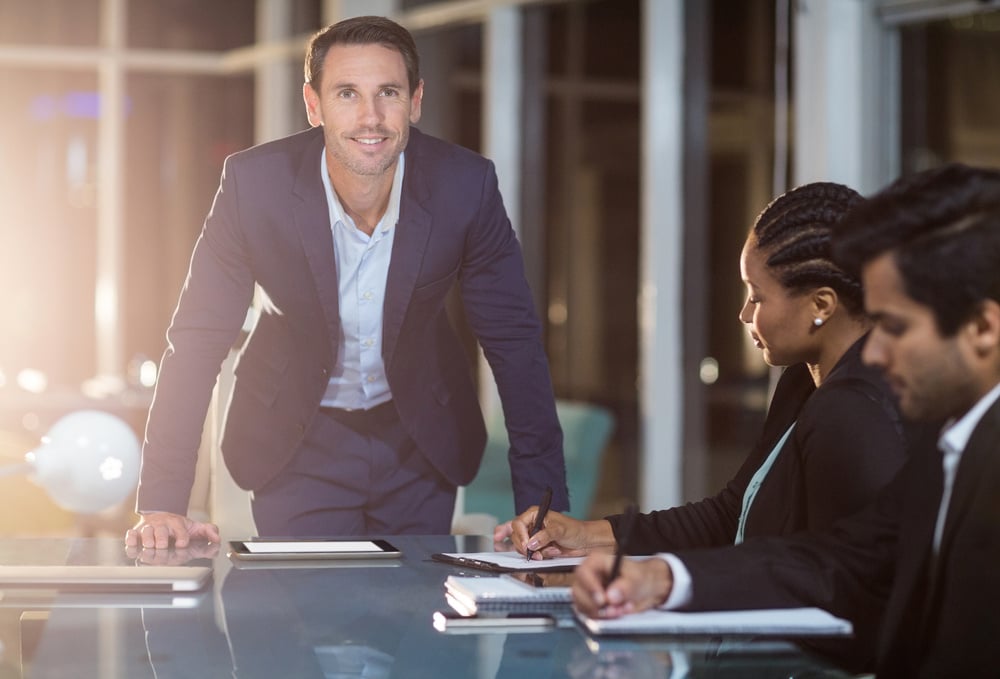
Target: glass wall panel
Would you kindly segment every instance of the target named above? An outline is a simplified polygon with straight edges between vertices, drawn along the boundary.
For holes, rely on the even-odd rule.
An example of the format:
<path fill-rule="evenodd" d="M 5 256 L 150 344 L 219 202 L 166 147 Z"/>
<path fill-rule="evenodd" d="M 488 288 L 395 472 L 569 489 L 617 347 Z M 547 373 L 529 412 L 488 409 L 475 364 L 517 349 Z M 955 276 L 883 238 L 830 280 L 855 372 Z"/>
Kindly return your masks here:
<path fill-rule="evenodd" d="M 583 52 L 582 69 L 585 75 L 592 78 L 618 79 L 625 82 L 634 82 L 640 67 L 640 57 L 638 27 L 640 22 L 639 2 L 596 2 L 587 8 L 582 17 L 586 39 Z"/>
<path fill-rule="evenodd" d="M 71 47 L 96 46 L 99 40 L 100 18 L 100 0 L 0 0 L 0 44 Z"/>
<path fill-rule="evenodd" d="M 608 452 L 595 514 L 618 511 L 624 498 L 635 498 L 639 473 L 638 390 L 638 297 L 640 156 L 645 144 L 640 135 L 640 2 L 583 2 L 546 7 L 547 61 L 544 65 L 547 175 L 540 191 L 546 196 L 545 263 L 547 345 L 558 397 L 600 402 L 614 410 L 617 430 Z M 705 323 L 705 330 L 690 335 L 704 337 L 704 345 L 684 347 L 685 354 L 709 366 L 703 381 L 687 388 L 704 390 L 701 394 L 686 393 L 687 448 L 684 452 L 686 498 L 716 492 L 735 470 L 758 435 L 766 404 L 769 373 L 758 352 L 747 350 L 746 332 L 737 317 L 743 297 L 737 258 L 756 213 L 773 197 L 774 91 L 774 0 L 714 0 L 706 17 L 707 59 L 686 68 L 689 90 L 708 89 L 706 147 L 692 142 L 686 152 L 708 157 L 708 203 L 703 222 L 683 224 L 686 238 L 705 239 L 705 261 L 684 262 L 687 266 L 707 267 L 706 275 L 689 277 L 697 283 L 684 289 L 685 323 Z M 686 115 L 707 115 L 690 102 Z M 658 404 L 646 404 L 655 418 Z"/>
<path fill-rule="evenodd" d="M 544 119 L 544 149 L 525 147 L 525 154 L 541 154 L 547 171 L 529 191 L 544 197 L 543 224 L 535 226 L 543 233 L 545 304 L 541 311 L 546 327 L 547 348 L 557 397 L 595 403 L 608 407 L 615 415 L 615 433 L 607 451 L 594 516 L 619 511 L 624 498 L 635 497 L 638 465 L 638 324 L 637 320 L 640 182 L 639 3 L 614 0 L 546 7 L 547 63 L 525 66 L 543 70 L 544 105 L 538 108 Z"/>
<path fill-rule="evenodd" d="M 771 186 L 774 161 L 774 104 L 775 0 L 712 0 L 710 24 L 710 77 L 708 217 L 709 225 L 707 288 L 703 300 L 707 325 L 707 346 L 702 348 L 706 368 L 702 376 L 706 399 L 705 427 L 706 459 L 703 493 L 716 493 L 742 462 L 760 433 L 767 404 L 769 372 L 758 350 L 749 344 L 748 333 L 738 318 L 745 294 L 739 271 L 739 257 L 746 236 L 758 214 L 774 196 L 787 188 Z M 684 489 L 688 496 L 695 488 Z"/>
<path fill-rule="evenodd" d="M 126 86 L 132 104 L 126 127 L 125 242 L 126 259 L 123 298 L 126 333 L 126 356 L 133 361 L 148 358 L 158 359 L 164 347 L 164 334 L 187 271 L 190 254 L 217 188 L 225 156 L 253 144 L 253 76 L 230 76 L 226 77 L 152 74 L 129 75 Z"/>
<path fill-rule="evenodd" d="M 255 37 L 255 18 L 254 3 L 242 0 L 128 0 L 127 5 L 127 41 L 130 47 L 200 50 L 225 50 L 251 45 Z"/>
<path fill-rule="evenodd" d="M 1000 88 L 991 85 L 1000 71 L 1000 10 L 905 26 L 901 30 L 901 169 L 904 174 L 919 171 L 945 162 L 956 161 L 1000 167 Z"/>
<path fill-rule="evenodd" d="M 421 76 L 425 81 L 425 86 L 421 120 L 417 125 L 422 131 L 463 146 L 477 152 L 481 151 L 482 106 L 481 101 L 483 95 L 482 74 L 483 31 L 481 24 L 468 24 L 424 31 L 415 35 L 420 61 Z"/>
<path fill-rule="evenodd" d="M 425 85 L 421 119 L 416 126 L 423 132 L 478 152 L 482 152 L 482 39 L 483 33 L 481 24 L 468 24 L 422 31 L 414 36 L 420 58 L 420 69 Z M 447 309 L 464 345 L 469 369 L 476 375 L 479 354 L 475 338 L 468 326 L 457 288 L 454 288 L 448 300 Z M 510 211 L 509 202 L 504 205 Z"/>
<path fill-rule="evenodd" d="M 97 120 L 101 107 L 95 73 L 2 68 L 0 72 L 4 101 L 0 109 L 0 286 L 4 301 L 4 317 L 0 340 L 0 369 L 11 384 L 22 369 L 42 370 L 50 385 L 78 384 L 95 373 L 94 304 L 97 167 Z"/>

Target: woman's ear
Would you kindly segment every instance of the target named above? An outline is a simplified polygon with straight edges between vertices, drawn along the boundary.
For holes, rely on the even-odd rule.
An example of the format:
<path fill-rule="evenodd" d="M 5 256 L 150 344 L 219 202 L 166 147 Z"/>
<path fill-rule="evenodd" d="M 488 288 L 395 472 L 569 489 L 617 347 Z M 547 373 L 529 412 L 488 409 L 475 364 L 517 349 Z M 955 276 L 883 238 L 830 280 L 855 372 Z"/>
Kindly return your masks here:
<path fill-rule="evenodd" d="M 832 317 L 839 305 L 839 298 L 835 290 L 829 287 L 820 287 L 813 291 L 811 295 L 812 309 L 813 317 L 819 321 L 816 323 L 817 327 L 824 324 Z"/>

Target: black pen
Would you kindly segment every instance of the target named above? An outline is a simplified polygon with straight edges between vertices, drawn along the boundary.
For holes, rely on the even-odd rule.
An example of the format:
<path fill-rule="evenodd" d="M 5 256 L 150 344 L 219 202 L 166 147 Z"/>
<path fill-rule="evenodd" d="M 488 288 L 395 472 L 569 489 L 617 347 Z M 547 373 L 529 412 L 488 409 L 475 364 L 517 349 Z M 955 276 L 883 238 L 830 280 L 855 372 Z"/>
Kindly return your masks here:
<path fill-rule="evenodd" d="M 617 551 L 607 583 L 609 584 L 619 577 L 622 559 L 625 553 L 625 548 L 627 544 L 635 522 L 637 513 L 637 507 L 635 503 L 630 503 L 625 510 L 621 529 L 617 541 Z"/>
<path fill-rule="evenodd" d="M 532 530 L 529 535 L 529 538 L 538 533 L 542 528 L 544 524 L 544 520 L 550 507 L 552 496 L 552 487 L 546 487 L 540 504 Z M 526 559 L 531 560 L 533 553 L 532 549 L 526 549 Z"/>

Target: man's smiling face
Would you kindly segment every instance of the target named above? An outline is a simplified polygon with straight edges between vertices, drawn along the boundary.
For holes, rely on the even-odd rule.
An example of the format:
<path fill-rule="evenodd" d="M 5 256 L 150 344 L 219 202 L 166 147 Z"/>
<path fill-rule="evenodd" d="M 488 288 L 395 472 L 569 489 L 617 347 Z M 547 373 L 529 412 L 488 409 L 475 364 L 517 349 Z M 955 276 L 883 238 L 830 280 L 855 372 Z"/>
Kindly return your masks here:
<path fill-rule="evenodd" d="M 335 45 L 330 48 L 324 60 L 321 83 L 305 84 L 303 91 L 310 124 L 323 126 L 328 168 L 334 180 L 342 173 L 363 177 L 377 178 L 391 172 L 408 141 L 410 125 L 419 122 L 423 89 L 422 80 L 413 93 L 409 91 L 405 65 L 400 52 L 375 44 L 359 45 Z"/>

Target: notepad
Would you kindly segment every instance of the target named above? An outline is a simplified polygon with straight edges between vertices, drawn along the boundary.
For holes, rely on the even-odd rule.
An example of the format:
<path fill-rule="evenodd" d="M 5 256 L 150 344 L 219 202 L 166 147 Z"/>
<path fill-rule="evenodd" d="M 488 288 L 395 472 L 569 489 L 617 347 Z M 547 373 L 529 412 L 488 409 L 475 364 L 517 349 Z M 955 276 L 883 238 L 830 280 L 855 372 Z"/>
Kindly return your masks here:
<path fill-rule="evenodd" d="M 533 587 L 506 576 L 490 577 L 475 577 L 449 576 L 445 582 L 445 589 L 453 608 L 465 614 L 475 614 L 482 611 L 498 610 L 511 611 L 545 610 L 554 606 L 568 606 L 572 599 L 570 586 Z"/>
<path fill-rule="evenodd" d="M 804 607 L 800 608 L 696 612 L 649 610 L 612 619 L 596 619 L 577 613 L 578 621 L 591 633 L 597 635 L 651 634 L 674 635 L 729 635 L 790 636 L 850 636 L 853 631 L 851 623 L 819 608 Z"/>

